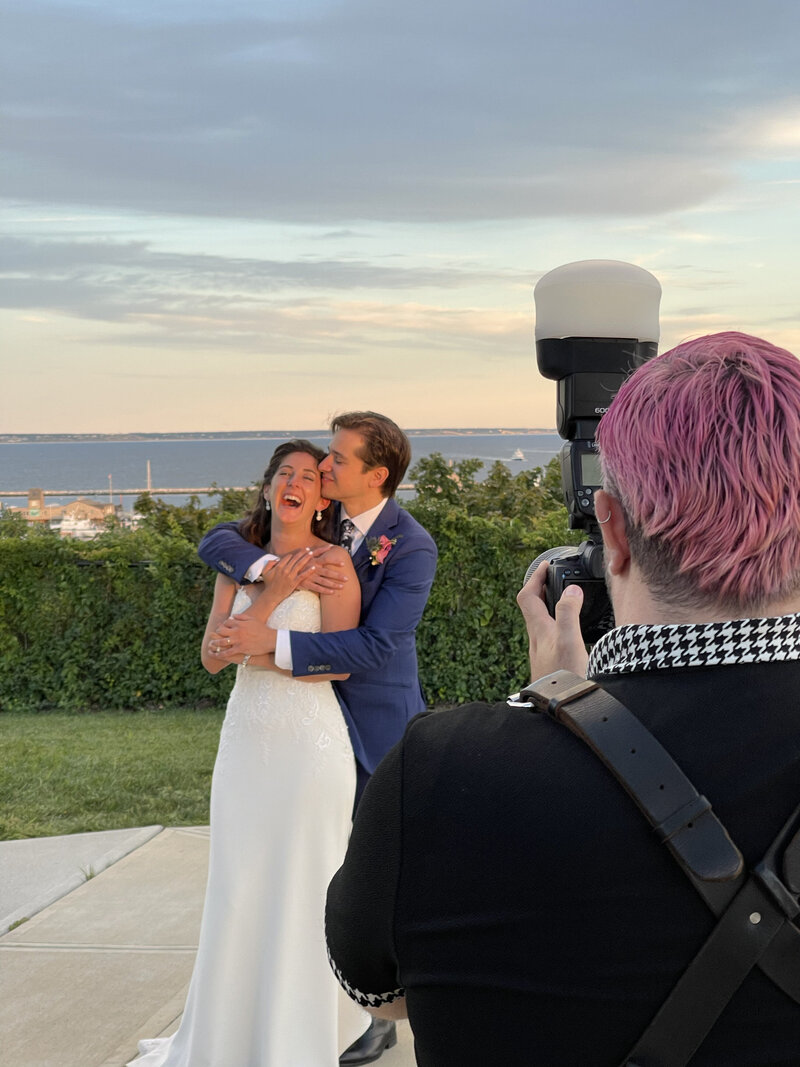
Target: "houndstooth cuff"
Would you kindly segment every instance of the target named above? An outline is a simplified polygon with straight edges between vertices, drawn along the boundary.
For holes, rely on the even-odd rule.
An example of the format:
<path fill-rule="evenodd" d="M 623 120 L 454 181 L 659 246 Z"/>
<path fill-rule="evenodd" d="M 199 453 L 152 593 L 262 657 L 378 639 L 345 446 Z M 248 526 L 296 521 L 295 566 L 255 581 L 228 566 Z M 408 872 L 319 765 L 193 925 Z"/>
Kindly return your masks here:
<path fill-rule="evenodd" d="M 333 959 L 328 948 L 328 960 L 336 978 L 349 997 L 364 1007 L 371 1007 L 376 1008 L 405 996 L 405 991 L 403 987 L 384 993 L 364 993 L 349 983 Z"/>

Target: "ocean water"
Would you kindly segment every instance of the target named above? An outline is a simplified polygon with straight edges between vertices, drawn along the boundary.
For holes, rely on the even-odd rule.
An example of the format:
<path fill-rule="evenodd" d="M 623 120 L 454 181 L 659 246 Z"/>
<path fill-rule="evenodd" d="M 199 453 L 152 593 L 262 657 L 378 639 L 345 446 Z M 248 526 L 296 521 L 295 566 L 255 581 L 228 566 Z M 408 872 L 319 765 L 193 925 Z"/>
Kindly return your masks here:
<path fill-rule="evenodd" d="M 114 501 L 130 511 L 136 496 L 120 495 L 120 490 L 145 489 L 149 460 L 154 497 L 159 489 L 246 486 L 260 479 L 274 448 L 291 435 L 278 433 L 272 438 L 209 438 L 186 440 L 132 440 L 0 442 L 0 503 L 25 506 L 26 499 L 4 496 L 4 491 L 26 491 L 33 487 L 44 489 L 49 503 L 64 503 L 89 490 L 103 490 L 102 500 L 109 500 L 109 490 Z M 553 432 L 502 432 L 488 433 L 456 431 L 433 434 L 408 434 L 412 445 L 412 467 L 419 459 L 437 451 L 453 461 L 476 457 L 484 463 L 484 473 L 496 460 L 508 464 L 513 473 L 546 464 L 559 450 L 563 441 Z M 327 447 L 330 435 L 326 432 L 301 434 L 322 447 Z M 188 496 L 168 494 L 163 499 L 172 504 L 184 503 Z M 523 453 L 524 459 L 514 458 L 517 448 Z"/>

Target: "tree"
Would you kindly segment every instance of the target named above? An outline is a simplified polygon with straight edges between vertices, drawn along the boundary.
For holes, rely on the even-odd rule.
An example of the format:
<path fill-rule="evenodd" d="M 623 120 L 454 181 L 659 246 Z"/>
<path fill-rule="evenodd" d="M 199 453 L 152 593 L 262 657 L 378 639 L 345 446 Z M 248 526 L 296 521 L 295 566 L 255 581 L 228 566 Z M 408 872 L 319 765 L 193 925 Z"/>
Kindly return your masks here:
<path fill-rule="evenodd" d="M 423 503 L 458 505 L 463 503 L 464 495 L 475 483 L 475 474 L 482 469 L 483 463 L 477 459 L 466 459 L 455 462 L 446 460 L 440 452 L 434 452 L 418 461 L 411 470 L 409 475 L 415 486 L 416 502 Z"/>
<path fill-rule="evenodd" d="M 499 519 L 525 518 L 536 520 L 549 513 L 564 510 L 558 460 L 554 459 L 544 468 L 539 467 L 513 474 L 507 465 L 499 461 L 495 462 L 484 479 L 478 481 L 477 476 L 485 466 L 479 459 L 464 459 L 451 464 L 439 453 L 433 453 L 418 462 L 409 473 L 416 490 L 415 506 L 430 508 L 454 507 L 471 515 Z"/>
<path fill-rule="evenodd" d="M 21 514 L 4 509 L 0 513 L 0 538 L 25 538 L 33 529 Z M 45 536 L 54 536 L 47 524 L 39 524 L 36 528 L 36 533 Z"/>
<path fill-rule="evenodd" d="M 161 534 L 177 536 L 195 545 L 199 543 L 205 533 L 218 522 L 235 521 L 243 517 L 252 505 L 253 492 L 215 487 L 212 497 L 219 496 L 219 501 L 203 508 L 198 496 L 192 495 L 184 505 L 173 505 L 146 493 L 137 498 L 133 510 L 141 516 L 141 527 Z"/>

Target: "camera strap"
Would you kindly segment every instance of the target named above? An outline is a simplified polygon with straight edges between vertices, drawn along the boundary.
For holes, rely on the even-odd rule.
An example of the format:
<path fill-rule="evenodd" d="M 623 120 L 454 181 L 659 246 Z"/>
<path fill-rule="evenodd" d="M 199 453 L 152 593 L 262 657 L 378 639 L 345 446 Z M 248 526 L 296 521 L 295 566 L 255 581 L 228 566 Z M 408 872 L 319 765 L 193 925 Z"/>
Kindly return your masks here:
<path fill-rule="evenodd" d="M 730 1000 L 754 966 L 758 966 L 782 990 L 800 1005 L 800 930 L 791 922 L 800 912 L 800 804 L 792 814 L 761 861 L 750 873 L 745 869 L 743 857 L 707 801 L 695 788 L 664 748 L 630 710 L 594 682 L 563 670 L 535 681 L 520 693 L 520 701 L 530 700 L 536 710 L 547 713 L 586 743 L 627 791 L 686 876 L 719 921 L 620 1067 L 684 1067 L 691 1059 Z"/>

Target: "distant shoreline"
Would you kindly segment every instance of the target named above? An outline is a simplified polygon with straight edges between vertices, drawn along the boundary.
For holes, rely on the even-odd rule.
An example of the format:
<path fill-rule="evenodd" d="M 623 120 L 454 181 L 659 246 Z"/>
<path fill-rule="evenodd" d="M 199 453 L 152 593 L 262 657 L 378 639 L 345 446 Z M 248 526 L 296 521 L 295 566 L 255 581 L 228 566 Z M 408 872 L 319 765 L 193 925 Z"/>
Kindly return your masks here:
<path fill-rule="evenodd" d="M 0 444 L 20 443 L 121 442 L 239 440 L 260 440 L 280 438 L 327 436 L 330 431 L 326 428 L 308 430 L 236 431 L 202 432 L 93 434 L 84 433 L 66 434 L 0 434 Z M 551 435 L 556 433 L 555 428 L 471 428 L 465 429 L 443 428 L 406 429 L 408 437 L 425 436 L 463 436 Z"/>

